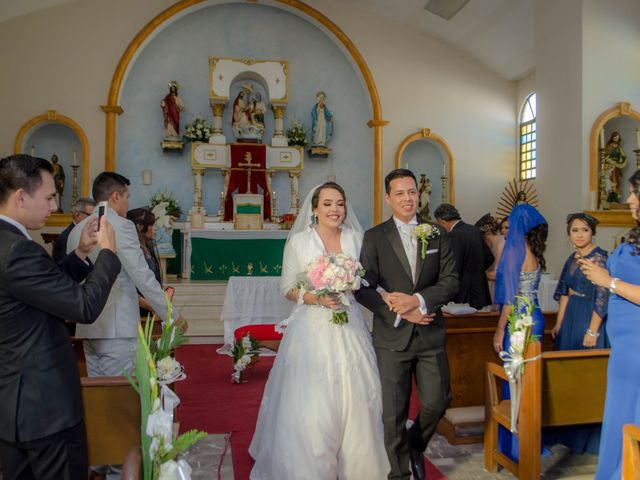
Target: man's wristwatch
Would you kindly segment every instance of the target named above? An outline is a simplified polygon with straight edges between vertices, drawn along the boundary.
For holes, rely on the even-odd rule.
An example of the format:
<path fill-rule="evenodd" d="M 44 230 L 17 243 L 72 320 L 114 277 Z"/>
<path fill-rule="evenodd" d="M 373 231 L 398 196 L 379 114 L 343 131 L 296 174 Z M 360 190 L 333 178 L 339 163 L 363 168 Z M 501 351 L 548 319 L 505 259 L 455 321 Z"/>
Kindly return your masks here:
<path fill-rule="evenodd" d="M 616 277 L 615 277 L 611 279 L 609 286 L 609 291 L 611 294 L 615 294 L 616 287 L 617 285 L 617 281 L 620 279 Z"/>

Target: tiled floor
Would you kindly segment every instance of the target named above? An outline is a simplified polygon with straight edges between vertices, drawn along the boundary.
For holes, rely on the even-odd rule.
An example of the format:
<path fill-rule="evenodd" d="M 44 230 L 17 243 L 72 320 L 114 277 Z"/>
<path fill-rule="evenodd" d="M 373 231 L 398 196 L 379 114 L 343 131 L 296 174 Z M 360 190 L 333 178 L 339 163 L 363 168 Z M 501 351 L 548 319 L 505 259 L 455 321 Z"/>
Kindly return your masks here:
<path fill-rule="evenodd" d="M 512 479 L 516 478 L 506 470 L 502 470 L 498 473 L 491 473 L 484 470 L 483 444 L 478 444 L 454 446 L 450 445 L 444 437 L 436 434 L 430 443 L 425 455 L 450 480 L 469 480 Z M 588 454 L 580 455 L 571 455 L 566 447 L 559 445 L 552 447 L 552 455 L 542 459 L 542 472 L 541 479 L 548 480 L 562 479 L 569 480 L 589 480 L 594 478 L 597 464 L 597 456 Z"/>

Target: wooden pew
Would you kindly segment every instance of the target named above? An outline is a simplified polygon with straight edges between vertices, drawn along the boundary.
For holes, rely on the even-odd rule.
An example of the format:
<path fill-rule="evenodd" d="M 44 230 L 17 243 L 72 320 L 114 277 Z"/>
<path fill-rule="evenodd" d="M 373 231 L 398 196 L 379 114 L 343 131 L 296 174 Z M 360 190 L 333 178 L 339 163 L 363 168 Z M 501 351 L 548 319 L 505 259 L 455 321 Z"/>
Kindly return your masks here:
<path fill-rule="evenodd" d="M 497 472 L 499 464 L 522 480 L 540 479 L 541 427 L 588 424 L 601 422 L 603 416 L 609 349 L 546 352 L 542 353 L 540 342 L 532 342 L 528 349 L 527 358 L 538 358 L 527 363 L 522 378 L 522 393 L 518 423 L 519 449 L 519 463 L 514 462 L 498 451 L 498 423 L 510 430 L 510 400 L 501 400 L 497 384 L 506 379 L 503 366 L 490 362 L 486 364 L 486 389 L 485 412 L 486 420 L 484 438 L 485 470 Z"/>
<path fill-rule="evenodd" d="M 482 443 L 485 418 L 484 413 L 485 362 L 498 362 L 499 359 L 493 348 L 493 336 L 498 324 L 499 312 L 485 312 L 464 315 L 456 315 L 444 314 L 447 338 L 446 349 L 449 364 L 452 399 L 444 417 L 439 423 L 437 431 L 446 437 L 450 444 Z M 544 314 L 545 326 L 545 334 L 543 338 L 543 350 L 553 350 L 553 341 L 550 332 L 555 324 L 556 312 L 548 312 Z"/>
<path fill-rule="evenodd" d="M 129 448 L 141 444 L 140 437 L 141 416 L 139 396 L 125 377 L 83 377 L 81 379 L 86 428 L 87 432 L 89 465 L 117 465 L 122 464 Z"/>
<path fill-rule="evenodd" d="M 623 441 L 622 464 L 622 480 L 637 480 L 640 476 L 640 448 L 639 444 L 640 440 L 640 426 L 631 424 L 628 424 L 623 427 Z"/>

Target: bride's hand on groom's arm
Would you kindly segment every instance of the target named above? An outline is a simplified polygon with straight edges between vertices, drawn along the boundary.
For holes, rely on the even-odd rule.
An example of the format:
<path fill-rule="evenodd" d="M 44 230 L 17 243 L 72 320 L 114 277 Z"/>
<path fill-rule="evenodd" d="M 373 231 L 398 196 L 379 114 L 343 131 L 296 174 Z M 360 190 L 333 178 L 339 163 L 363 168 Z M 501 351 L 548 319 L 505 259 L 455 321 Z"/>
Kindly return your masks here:
<path fill-rule="evenodd" d="M 388 294 L 388 298 L 384 301 L 389 305 L 391 310 L 400 315 L 404 317 L 408 313 L 415 309 L 417 310 L 420 305 L 420 301 L 416 296 L 412 295 L 408 295 L 404 293 L 398 292 L 393 292 Z M 419 315 L 421 313 L 418 311 Z"/>

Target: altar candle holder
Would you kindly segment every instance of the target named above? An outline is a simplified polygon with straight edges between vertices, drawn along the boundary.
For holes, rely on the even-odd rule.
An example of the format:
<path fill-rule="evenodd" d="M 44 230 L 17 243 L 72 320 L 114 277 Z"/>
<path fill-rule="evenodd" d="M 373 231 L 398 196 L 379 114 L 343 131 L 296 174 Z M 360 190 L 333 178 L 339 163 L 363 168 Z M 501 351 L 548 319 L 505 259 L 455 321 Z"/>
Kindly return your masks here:
<path fill-rule="evenodd" d="M 441 203 L 447 203 L 447 194 L 446 190 L 447 184 L 447 176 L 444 174 L 440 177 L 441 181 Z"/>
<path fill-rule="evenodd" d="M 72 195 L 71 206 L 72 212 L 77 204 L 78 196 L 78 171 L 79 165 L 71 164 L 72 172 Z"/>

